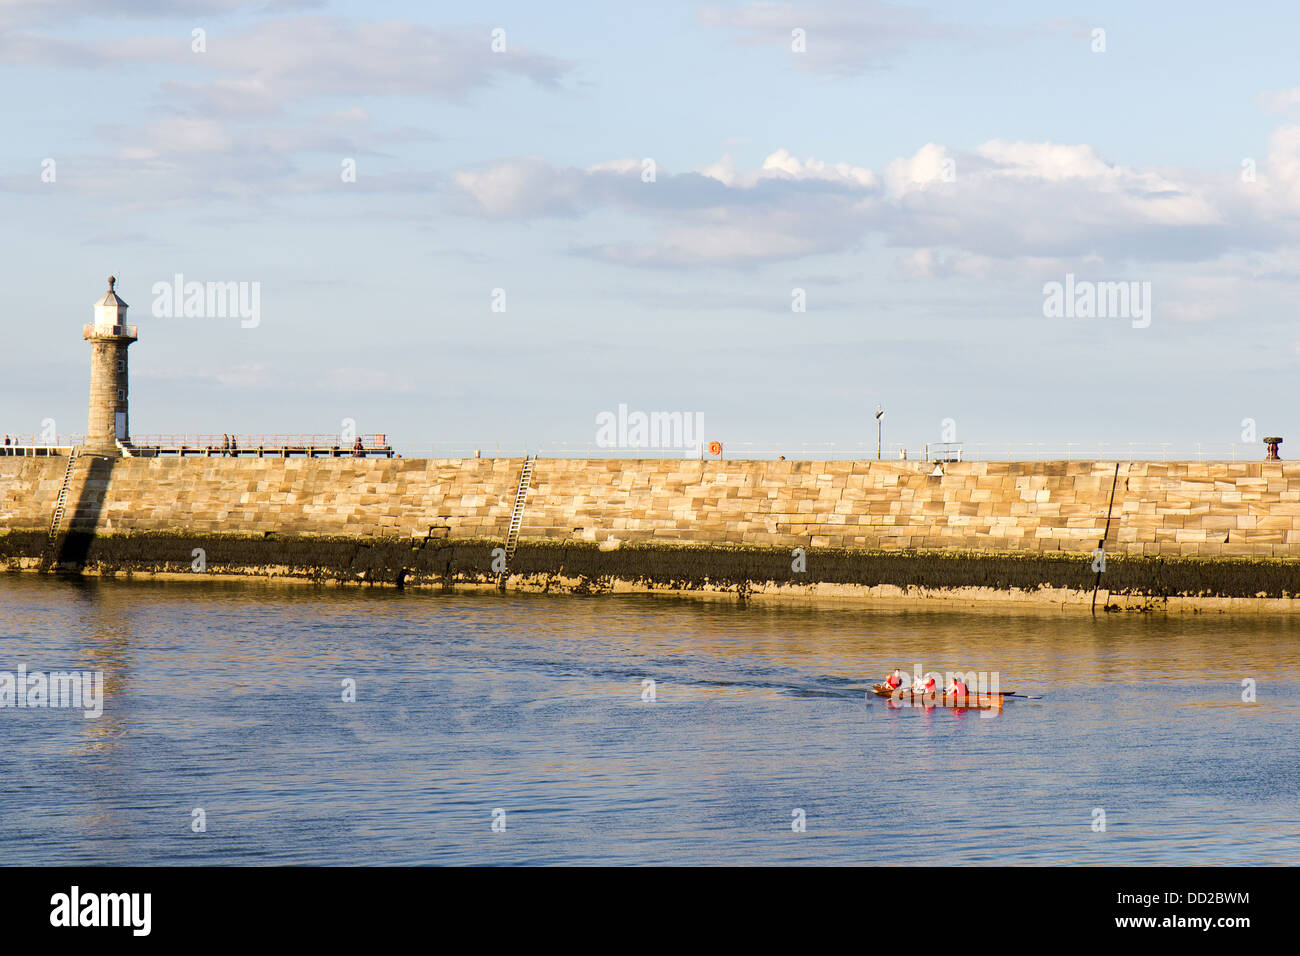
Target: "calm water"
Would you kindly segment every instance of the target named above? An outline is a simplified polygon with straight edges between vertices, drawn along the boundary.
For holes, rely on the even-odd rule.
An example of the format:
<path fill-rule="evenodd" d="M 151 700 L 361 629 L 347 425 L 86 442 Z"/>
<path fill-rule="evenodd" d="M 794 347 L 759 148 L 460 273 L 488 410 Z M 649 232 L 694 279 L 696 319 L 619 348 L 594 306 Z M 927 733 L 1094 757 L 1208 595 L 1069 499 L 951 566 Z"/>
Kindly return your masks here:
<path fill-rule="evenodd" d="M 1300 850 L 1300 623 L 1281 616 L 1090 617 L 1046 612 L 762 608 L 639 597 L 560 597 L 337 591 L 263 585 L 74 583 L 0 575 L 0 670 L 99 669 L 106 674 L 105 712 L 93 721 L 76 711 L 0 709 L 0 859 L 5 863 L 322 864 L 525 863 L 1294 863 Z M 1044 701 L 1011 701 L 1001 716 L 892 708 L 862 692 L 893 665 L 929 667 L 998 670 L 1004 688 L 1045 695 Z M 1241 679 L 1258 681 L 1258 703 L 1241 703 Z M 190 831 L 194 808 L 206 811 L 206 833 Z M 655 679 L 656 702 L 642 701 L 642 678 Z M 344 678 L 356 680 L 357 702 L 342 701 Z M 806 833 L 790 829 L 796 807 L 806 812 Z M 1106 832 L 1092 831 L 1094 807 L 1106 812 Z M 505 832 L 491 829 L 496 808 L 505 809 Z"/>

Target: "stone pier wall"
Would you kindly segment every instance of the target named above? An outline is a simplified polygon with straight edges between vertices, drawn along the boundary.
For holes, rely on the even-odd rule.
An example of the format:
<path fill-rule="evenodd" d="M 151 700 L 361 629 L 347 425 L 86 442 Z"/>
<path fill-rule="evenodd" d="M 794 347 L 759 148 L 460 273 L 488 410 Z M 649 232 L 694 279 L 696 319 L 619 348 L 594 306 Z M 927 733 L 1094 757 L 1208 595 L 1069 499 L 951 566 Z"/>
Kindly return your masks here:
<path fill-rule="evenodd" d="M 521 546 L 579 546 L 588 572 L 599 573 L 601 555 L 628 548 L 664 554 L 709 549 L 789 554 L 795 548 L 842 555 L 941 554 L 967 561 L 1035 558 L 1086 562 L 1104 535 L 1108 560 L 1279 562 L 1268 590 L 1287 591 L 1292 559 L 1300 559 L 1300 463 L 950 462 L 935 476 L 933 465 L 916 462 L 861 462 L 542 459 L 536 462 L 520 534 Z M 247 536 L 485 543 L 504 541 L 522 461 L 518 459 L 112 459 L 82 456 L 69 492 L 70 529 L 90 536 Z M 47 531 L 66 460 L 0 458 L 0 533 Z"/>

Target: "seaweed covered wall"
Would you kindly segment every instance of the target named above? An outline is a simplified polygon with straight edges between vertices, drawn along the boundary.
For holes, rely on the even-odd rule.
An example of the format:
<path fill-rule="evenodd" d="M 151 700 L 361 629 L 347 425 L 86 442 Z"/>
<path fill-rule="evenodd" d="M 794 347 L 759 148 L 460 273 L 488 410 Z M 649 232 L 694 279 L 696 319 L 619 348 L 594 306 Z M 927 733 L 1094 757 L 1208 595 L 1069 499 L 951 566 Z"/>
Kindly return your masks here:
<path fill-rule="evenodd" d="M 687 593 L 724 592 L 747 597 L 770 595 L 799 598 L 939 598 L 1024 601 L 1041 604 L 1092 606 L 1099 609 L 1176 607 L 1300 610 L 1300 560 L 1268 558 L 1170 558 L 1120 554 L 1110 560 L 1100 581 L 1088 557 L 1062 552 L 1007 552 L 812 550 L 798 563 L 782 548 L 627 545 L 611 551 L 586 541 L 521 543 L 506 576 L 499 573 L 500 540 L 190 533 L 72 534 L 65 535 L 54 557 L 60 570 L 101 576 L 252 577 L 325 583 L 447 588 L 473 586 L 555 593 L 633 591 Z M 42 531 L 0 533 L 0 569 L 38 568 L 46 537 Z"/>

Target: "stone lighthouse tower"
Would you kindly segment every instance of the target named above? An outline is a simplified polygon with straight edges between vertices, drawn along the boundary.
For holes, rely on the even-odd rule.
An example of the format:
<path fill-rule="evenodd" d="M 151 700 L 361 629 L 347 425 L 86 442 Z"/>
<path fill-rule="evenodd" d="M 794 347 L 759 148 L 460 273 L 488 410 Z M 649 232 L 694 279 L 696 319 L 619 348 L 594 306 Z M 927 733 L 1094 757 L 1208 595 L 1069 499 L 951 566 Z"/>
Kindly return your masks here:
<path fill-rule="evenodd" d="M 83 450 L 90 454 L 116 456 L 120 454 L 117 442 L 129 443 L 128 404 L 128 348 L 137 338 L 137 328 L 125 324 L 128 305 L 114 291 L 115 277 L 109 277 L 107 293 L 94 304 L 94 323 L 83 327 L 83 338 L 91 343 L 92 352 L 88 426 Z"/>

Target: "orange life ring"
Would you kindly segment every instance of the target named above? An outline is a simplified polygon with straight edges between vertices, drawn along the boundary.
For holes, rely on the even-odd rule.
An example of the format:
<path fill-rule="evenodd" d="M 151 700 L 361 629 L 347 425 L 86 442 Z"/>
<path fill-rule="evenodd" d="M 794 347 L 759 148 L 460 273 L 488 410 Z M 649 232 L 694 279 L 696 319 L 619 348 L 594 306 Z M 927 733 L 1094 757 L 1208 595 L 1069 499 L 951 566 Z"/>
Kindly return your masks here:
<path fill-rule="evenodd" d="M 722 454 L 722 445 L 719 441 L 711 441 L 708 447 L 709 453 L 716 456 Z"/>

